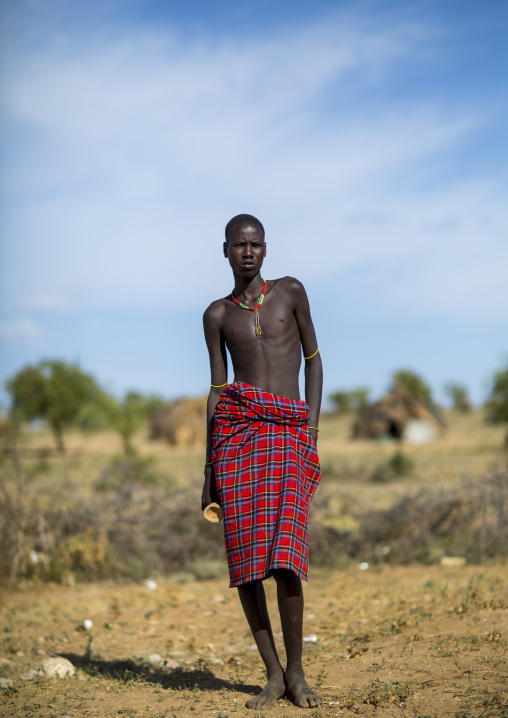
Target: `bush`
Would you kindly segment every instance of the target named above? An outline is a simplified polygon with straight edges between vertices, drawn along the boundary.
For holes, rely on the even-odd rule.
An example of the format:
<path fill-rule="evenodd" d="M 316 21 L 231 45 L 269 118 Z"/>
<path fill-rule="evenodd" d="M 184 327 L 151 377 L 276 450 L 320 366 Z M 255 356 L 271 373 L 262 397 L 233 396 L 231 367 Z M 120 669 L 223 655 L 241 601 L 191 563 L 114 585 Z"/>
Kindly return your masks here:
<path fill-rule="evenodd" d="M 430 388 L 428 385 L 419 375 L 412 371 L 407 369 L 403 369 L 396 372 L 393 376 L 393 381 L 395 385 L 398 384 L 402 385 L 411 395 L 428 403 L 432 402 L 432 393 Z"/>
<path fill-rule="evenodd" d="M 394 475 L 400 477 L 409 475 L 414 469 L 414 461 L 399 448 L 389 460 L 388 464 Z"/>
<path fill-rule="evenodd" d="M 126 456 L 115 457 L 109 465 L 104 469 L 95 485 L 97 491 L 106 491 L 123 492 L 126 497 L 131 498 L 134 486 L 156 486 L 164 484 L 169 487 L 174 483 L 171 477 L 158 471 L 153 457 L 142 457 L 136 454 L 130 454 Z"/>
<path fill-rule="evenodd" d="M 499 423 L 508 422 L 508 368 L 496 373 L 493 378 L 490 394 L 486 402 L 485 407 L 487 410 L 487 420 L 493 423 Z"/>
<path fill-rule="evenodd" d="M 451 382 L 444 386 L 444 393 L 451 399 L 453 410 L 462 413 L 467 413 L 471 411 L 472 407 L 468 394 L 468 389 L 464 386 Z"/>
<path fill-rule="evenodd" d="M 345 391 L 337 391 L 329 395 L 329 398 L 334 405 L 337 412 L 342 414 L 349 413 L 350 409 L 350 401 L 349 392 Z"/>
<path fill-rule="evenodd" d="M 120 402 L 114 397 L 103 392 L 99 395 L 93 403 L 85 404 L 81 409 L 78 416 L 77 423 L 81 430 L 88 432 L 111 428 L 118 433 L 121 439 L 125 455 L 134 454 L 135 450 L 132 444 L 133 435 L 165 404 L 162 399 L 154 395 L 146 396 L 134 391 L 128 391 Z"/>
<path fill-rule="evenodd" d="M 409 475 L 411 474 L 415 467 L 414 461 L 399 448 L 387 462 L 378 466 L 370 476 L 370 481 L 379 483 L 388 482 L 397 478 Z"/>
<path fill-rule="evenodd" d="M 361 387 L 347 391 L 338 391 L 329 395 L 330 399 L 335 406 L 337 412 L 342 414 L 352 412 L 359 413 L 364 410 L 368 403 L 369 389 L 362 387 Z"/>
<path fill-rule="evenodd" d="M 377 560 L 382 556 L 387 560 L 397 563 L 407 563 L 415 561 L 430 563 L 437 561 L 444 555 L 464 556 L 469 562 L 480 563 L 487 559 L 508 556 L 508 473 L 501 473 L 473 482 L 467 482 L 457 489 L 446 492 L 424 489 L 414 496 L 405 496 L 390 509 L 373 513 L 366 517 L 351 544 L 351 554 L 366 560 Z"/>

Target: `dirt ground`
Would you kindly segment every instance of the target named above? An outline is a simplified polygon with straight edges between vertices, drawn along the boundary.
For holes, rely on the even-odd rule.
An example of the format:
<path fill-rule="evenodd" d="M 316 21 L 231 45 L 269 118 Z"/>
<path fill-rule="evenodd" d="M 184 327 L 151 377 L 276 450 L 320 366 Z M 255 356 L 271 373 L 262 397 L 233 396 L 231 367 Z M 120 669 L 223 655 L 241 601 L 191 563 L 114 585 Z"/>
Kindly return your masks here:
<path fill-rule="evenodd" d="M 102 583 L 67 586 L 24 584 L 2 595 L 0 679 L 0 716 L 47 718 L 77 718 L 81 716 L 125 716 L 129 718 L 231 718 L 235 716 L 278 718 L 305 713 L 284 699 L 262 714 L 244 708 L 245 701 L 263 687 L 265 675 L 237 597 L 224 577 L 198 582 L 174 575 L 151 585 Z M 323 706 L 306 711 L 313 718 L 360 715 L 380 717 L 409 716 L 416 718 L 508 717 L 508 573 L 504 565 L 451 568 L 425 566 L 361 568 L 355 565 L 341 571 L 313 569 L 306 591 L 304 663 L 309 682 L 324 698 Z M 75 676 L 62 679 L 23 676 L 51 656 L 65 656 L 76 668 Z M 284 658 L 273 580 L 266 585 L 277 645 Z M 94 623 L 88 632 L 83 626 L 85 619 Z"/>

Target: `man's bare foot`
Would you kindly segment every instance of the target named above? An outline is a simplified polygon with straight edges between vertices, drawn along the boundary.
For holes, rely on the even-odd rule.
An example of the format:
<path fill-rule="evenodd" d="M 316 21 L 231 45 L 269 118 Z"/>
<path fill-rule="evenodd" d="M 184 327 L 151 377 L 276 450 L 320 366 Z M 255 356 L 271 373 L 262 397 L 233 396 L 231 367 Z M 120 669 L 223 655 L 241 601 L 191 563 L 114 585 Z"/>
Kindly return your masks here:
<path fill-rule="evenodd" d="M 246 708 L 257 709 L 268 708 L 274 705 L 276 701 L 283 697 L 286 690 L 283 673 L 281 673 L 271 677 L 268 681 L 264 689 L 257 695 L 246 702 Z"/>
<path fill-rule="evenodd" d="M 306 681 L 303 670 L 292 673 L 286 672 L 285 681 L 286 679 L 286 696 L 293 702 L 295 706 L 303 708 L 313 708 L 318 706 L 322 703 L 323 699 L 311 690 Z"/>

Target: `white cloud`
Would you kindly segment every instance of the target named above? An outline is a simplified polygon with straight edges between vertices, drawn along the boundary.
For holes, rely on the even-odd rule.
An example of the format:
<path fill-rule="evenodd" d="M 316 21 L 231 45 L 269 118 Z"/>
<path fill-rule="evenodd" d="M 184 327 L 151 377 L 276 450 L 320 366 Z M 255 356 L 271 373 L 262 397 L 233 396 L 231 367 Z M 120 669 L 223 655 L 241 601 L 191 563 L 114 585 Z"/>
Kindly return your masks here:
<path fill-rule="evenodd" d="M 500 240 L 506 230 L 506 216 L 497 203 L 499 188 L 494 180 L 439 179 L 438 189 L 423 189 L 422 177 L 432 162 L 458 150 L 488 117 L 488 107 L 448 106 L 443 99 L 411 101 L 390 93 L 372 111 L 368 103 L 369 91 L 408 63 L 431 59 L 438 28 L 426 23 L 363 18 L 350 12 L 303 29 L 295 27 L 265 38 L 242 36 L 241 42 L 218 36 L 184 41 L 172 30 L 137 28 L 88 43 L 83 36 L 64 37 L 57 29 L 42 42 L 28 44 L 17 37 L 5 83 L 4 108 L 10 128 L 12 160 L 3 186 L 6 197 L 16 199 L 6 209 L 4 224 L 5 260 L 10 269 L 3 279 L 7 305 L 35 309 L 65 306 L 198 306 L 230 286 L 229 272 L 221 254 L 222 228 L 231 215 L 244 210 L 258 214 L 268 229 L 268 276 L 291 273 L 311 280 L 365 262 L 378 262 L 405 279 L 385 286 L 386 301 L 403 301 L 411 307 L 429 307 L 456 315 L 472 311 L 471 283 L 481 286 L 482 295 L 473 301 L 477 312 L 486 312 L 493 301 L 499 311 L 508 313 L 496 284 L 506 252 Z M 481 219 L 491 227 L 481 235 Z"/>
<path fill-rule="evenodd" d="M 28 318 L 18 318 L 14 319 L 0 319 L 0 342 L 5 347 L 13 345 L 27 346 L 37 344 L 41 341 L 43 334 L 41 327 L 32 320 Z"/>

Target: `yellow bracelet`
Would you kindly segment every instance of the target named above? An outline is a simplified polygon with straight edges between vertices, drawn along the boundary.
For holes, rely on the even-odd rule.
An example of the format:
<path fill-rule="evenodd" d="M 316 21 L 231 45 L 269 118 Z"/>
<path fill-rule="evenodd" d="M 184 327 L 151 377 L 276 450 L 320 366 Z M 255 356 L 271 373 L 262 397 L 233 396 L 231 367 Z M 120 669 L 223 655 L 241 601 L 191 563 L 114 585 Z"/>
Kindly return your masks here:
<path fill-rule="evenodd" d="M 307 426 L 308 429 L 312 429 L 317 431 L 319 434 L 319 429 L 316 427 L 311 426 Z"/>
<path fill-rule="evenodd" d="M 304 359 L 307 360 L 311 359 L 312 358 L 319 352 L 319 347 L 311 356 L 307 357 L 304 356 Z"/>
<path fill-rule="evenodd" d="M 212 385 L 211 383 L 211 387 L 216 388 L 221 388 L 227 385 L 227 381 L 225 384 L 221 385 Z"/>
<path fill-rule="evenodd" d="M 213 462 L 208 462 L 204 464 L 205 468 L 207 466 L 212 466 L 213 464 Z"/>

